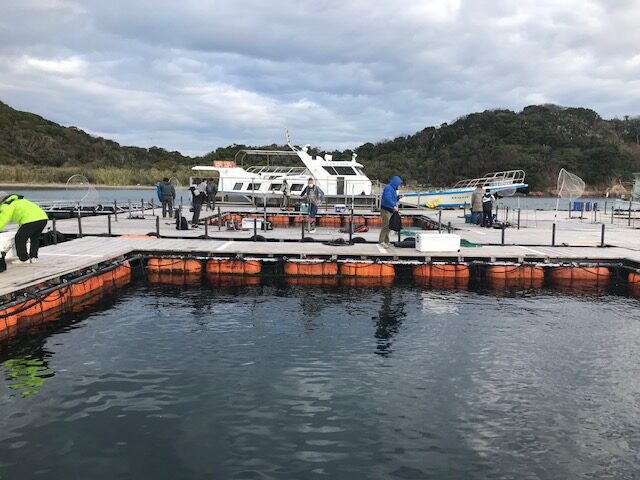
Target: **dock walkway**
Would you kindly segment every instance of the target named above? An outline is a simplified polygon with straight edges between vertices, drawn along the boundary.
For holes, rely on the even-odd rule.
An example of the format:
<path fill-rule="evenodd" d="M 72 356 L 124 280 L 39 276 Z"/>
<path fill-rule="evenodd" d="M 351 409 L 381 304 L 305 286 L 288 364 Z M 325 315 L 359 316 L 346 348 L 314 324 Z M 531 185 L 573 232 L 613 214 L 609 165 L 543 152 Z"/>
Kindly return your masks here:
<path fill-rule="evenodd" d="M 343 246 L 331 246 L 320 243 L 253 242 L 233 240 L 223 240 L 148 238 L 115 238 L 94 236 L 82 238 L 42 248 L 39 263 L 22 266 L 9 265 L 8 271 L 0 273 L 0 297 L 8 297 L 17 293 L 47 282 L 55 283 L 66 275 L 95 267 L 135 253 L 151 255 L 180 255 L 210 257 L 234 257 L 274 259 L 283 258 L 304 258 L 361 259 L 400 262 L 448 261 L 493 263 L 498 262 L 569 262 L 584 263 L 612 262 L 625 263 L 635 268 L 640 267 L 640 251 L 619 247 L 531 247 L 514 245 L 500 246 L 488 245 L 462 249 L 457 253 L 435 252 L 419 252 L 414 249 L 391 248 L 386 249 L 376 244 L 358 244 Z"/>

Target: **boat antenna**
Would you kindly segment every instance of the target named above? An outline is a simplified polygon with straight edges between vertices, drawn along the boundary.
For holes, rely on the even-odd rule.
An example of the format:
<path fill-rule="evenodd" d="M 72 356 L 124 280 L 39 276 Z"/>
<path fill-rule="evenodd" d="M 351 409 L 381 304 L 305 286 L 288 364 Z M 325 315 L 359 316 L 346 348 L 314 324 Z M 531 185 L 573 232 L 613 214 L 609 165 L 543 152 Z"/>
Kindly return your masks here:
<path fill-rule="evenodd" d="M 289 147 L 294 151 L 297 151 L 297 149 L 292 145 L 291 138 L 288 128 L 285 128 L 285 132 L 286 142 Z"/>

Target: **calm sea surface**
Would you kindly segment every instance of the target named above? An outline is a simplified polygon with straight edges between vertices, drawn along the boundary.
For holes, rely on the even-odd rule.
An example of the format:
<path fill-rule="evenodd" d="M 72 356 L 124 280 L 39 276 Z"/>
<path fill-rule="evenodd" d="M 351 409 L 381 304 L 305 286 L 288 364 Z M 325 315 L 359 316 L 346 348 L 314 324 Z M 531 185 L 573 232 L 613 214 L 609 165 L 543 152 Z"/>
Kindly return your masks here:
<path fill-rule="evenodd" d="M 149 201 L 153 198 L 157 201 L 155 189 L 99 189 L 89 195 L 90 201 L 111 204 L 115 200 L 120 203 L 131 201 L 139 203 L 141 199 Z M 79 201 L 87 194 L 86 190 L 70 189 L 49 189 L 17 188 L 9 193 L 18 193 L 36 201 L 43 201 L 48 202 L 65 200 L 66 201 Z M 531 197 L 523 196 L 503 198 L 498 201 L 500 205 L 512 208 L 553 210 L 556 206 L 556 197 Z M 596 198 L 585 198 L 580 201 L 598 202 L 602 211 L 606 202 L 613 203 L 614 199 Z M 189 195 L 187 189 L 178 189 L 177 193 L 178 197 L 182 195 L 184 203 L 188 202 Z M 569 201 L 560 201 L 559 208 L 562 210 L 569 210 Z M 9 192 L 6 186 L 1 189 Z"/>
<path fill-rule="evenodd" d="M 265 280 L 266 284 L 244 287 L 151 285 L 141 281 L 81 313 L 68 316 L 38 332 L 0 345 L 0 479 L 303 479 L 616 478 L 638 478 L 640 467 L 640 318 L 637 299 L 623 296 L 567 295 L 546 291 L 502 295 L 495 292 L 428 290 L 405 284 L 375 289 L 299 287 Z"/>

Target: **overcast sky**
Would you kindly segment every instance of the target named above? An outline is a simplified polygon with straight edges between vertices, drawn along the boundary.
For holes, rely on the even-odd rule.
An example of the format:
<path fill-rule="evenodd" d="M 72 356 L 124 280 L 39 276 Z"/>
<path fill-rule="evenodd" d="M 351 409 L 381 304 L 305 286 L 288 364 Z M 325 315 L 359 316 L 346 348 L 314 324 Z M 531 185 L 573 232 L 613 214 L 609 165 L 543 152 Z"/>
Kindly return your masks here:
<path fill-rule="evenodd" d="M 310 1 L 260 0 L 108 0 L 0 0 L 0 99 L 14 107 L 130 145 L 158 146 L 195 155 L 235 143 L 255 144 L 283 143 L 285 127 L 289 129 L 294 142 L 340 149 L 418 131 L 426 126 L 449 122 L 466 113 L 492 108 L 520 109 L 535 102 L 591 107 L 605 117 L 640 114 L 640 0 L 421 0 L 314 0 Z"/>

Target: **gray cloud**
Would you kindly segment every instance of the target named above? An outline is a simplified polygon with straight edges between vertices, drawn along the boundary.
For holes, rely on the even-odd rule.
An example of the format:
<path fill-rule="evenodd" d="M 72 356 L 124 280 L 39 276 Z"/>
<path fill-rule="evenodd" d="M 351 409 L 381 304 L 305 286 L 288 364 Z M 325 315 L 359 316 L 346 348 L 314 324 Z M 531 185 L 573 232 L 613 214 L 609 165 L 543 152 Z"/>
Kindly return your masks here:
<path fill-rule="evenodd" d="M 145 146 L 157 145 L 195 155 L 231 143 L 256 144 L 282 142 L 284 127 L 290 128 L 295 142 L 342 148 L 414 131 L 453 119 L 468 112 L 491 108 L 519 109 L 528 104 L 548 102 L 591 107 L 608 117 L 640 113 L 640 2 L 623 0 L 542 0 L 531 4 L 514 0 L 409 0 L 405 2 L 352 0 L 284 1 L 120 1 L 26 0 L 5 4 L 0 22 L 0 98 L 11 105 L 124 143 Z"/>

